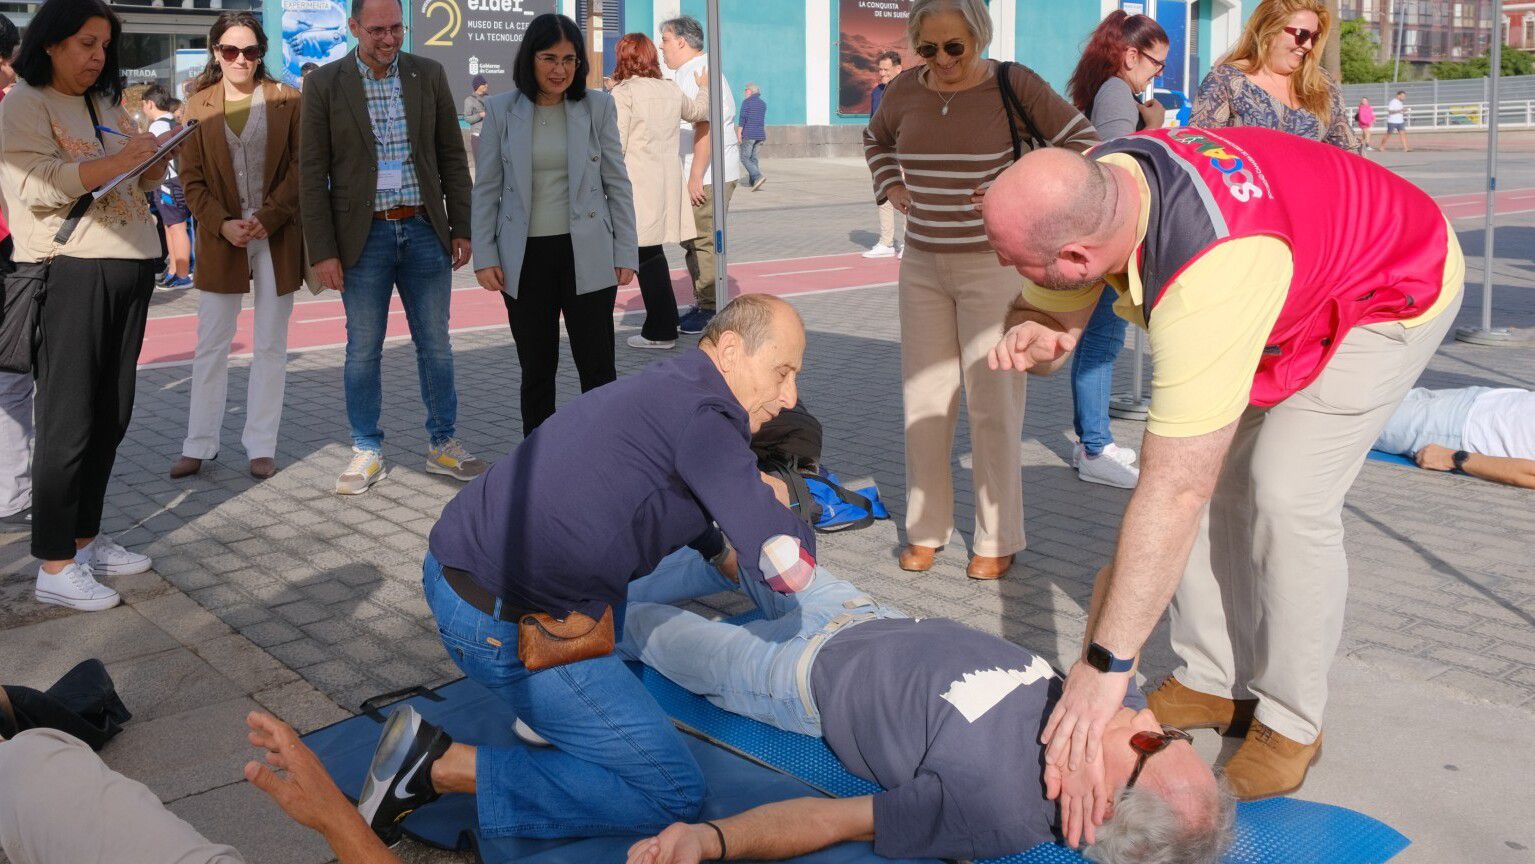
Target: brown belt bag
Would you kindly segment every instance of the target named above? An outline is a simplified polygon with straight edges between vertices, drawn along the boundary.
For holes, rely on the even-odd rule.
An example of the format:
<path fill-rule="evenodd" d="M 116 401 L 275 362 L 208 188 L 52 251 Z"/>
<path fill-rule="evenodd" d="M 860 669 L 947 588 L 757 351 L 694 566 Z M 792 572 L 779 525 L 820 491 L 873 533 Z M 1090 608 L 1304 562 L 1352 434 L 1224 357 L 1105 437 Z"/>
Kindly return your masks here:
<path fill-rule="evenodd" d="M 578 612 L 571 612 L 563 620 L 541 612 L 523 614 L 518 620 L 518 658 L 529 671 L 538 671 L 611 654 L 615 647 L 615 633 L 612 609 L 607 607 L 599 620 Z"/>

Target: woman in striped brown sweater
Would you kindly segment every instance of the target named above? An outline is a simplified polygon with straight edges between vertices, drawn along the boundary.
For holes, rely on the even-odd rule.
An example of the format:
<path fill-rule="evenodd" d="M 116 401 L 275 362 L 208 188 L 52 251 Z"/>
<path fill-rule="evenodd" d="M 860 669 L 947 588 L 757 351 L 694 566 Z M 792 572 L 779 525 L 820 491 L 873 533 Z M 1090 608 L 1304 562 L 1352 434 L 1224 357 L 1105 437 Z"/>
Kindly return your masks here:
<path fill-rule="evenodd" d="M 954 492 L 950 463 L 961 385 L 965 390 L 972 449 L 976 523 L 968 575 L 989 580 L 1002 576 L 1025 545 L 1019 451 L 1024 408 L 1024 378 L 988 370 L 986 357 L 1021 286 L 1021 276 L 1000 264 L 985 235 L 981 211 L 986 188 L 1014 160 L 1014 139 L 997 77 L 1002 65 L 983 58 L 992 29 L 983 0 L 916 0 L 907 21 L 909 42 L 926 63 L 893 79 L 864 135 L 866 157 L 872 173 L 877 203 L 889 202 L 908 217 L 907 242 L 899 280 L 907 481 L 906 546 L 899 559 L 904 570 L 925 571 L 953 532 Z M 1044 144 L 1085 150 L 1099 140 L 1088 121 L 1032 71 L 1015 64 L 1008 67 L 1010 85 Z M 1042 144 L 1031 138 L 1028 121 L 1015 115 L 1011 121 L 1027 148 Z"/>

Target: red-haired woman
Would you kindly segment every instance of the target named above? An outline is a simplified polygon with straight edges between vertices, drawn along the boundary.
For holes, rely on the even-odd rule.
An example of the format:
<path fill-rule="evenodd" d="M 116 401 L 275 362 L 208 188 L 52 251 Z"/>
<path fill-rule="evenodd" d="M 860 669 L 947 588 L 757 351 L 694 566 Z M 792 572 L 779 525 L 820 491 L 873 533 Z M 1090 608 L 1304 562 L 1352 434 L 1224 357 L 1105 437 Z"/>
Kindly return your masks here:
<path fill-rule="evenodd" d="M 1162 27 L 1150 17 L 1114 10 L 1094 31 L 1068 84 L 1069 99 L 1090 119 L 1104 142 L 1147 128 L 1161 128 L 1166 112 L 1159 103 L 1144 104 L 1139 97 L 1164 70 L 1170 41 Z M 1123 345 L 1127 322 L 1112 311 L 1116 292 L 1105 291 L 1082 335 L 1072 362 L 1072 389 L 1074 400 L 1074 427 L 1079 441 L 1073 453 L 1073 463 L 1083 481 L 1131 489 L 1139 482 L 1135 451 L 1115 445 L 1108 414 L 1115 360 Z"/>
<path fill-rule="evenodd" d="M 662 79 L 656 46 L 644 33 L 627 33 L 616 44 L 616 65 L 611 80 L 625 163 L 633 189 L 639 249 L 638 279 L 647 314 L 641 334 L 627 339 L 632 348 L 673 349 L 678 333 L 677 306 L 662 243 L 678 243 L 697 235 L 691 209 L 683 207 L 683 185 L 678 151 L 681 123 L 708 120 L 709 106 L 706 71 L 700 70 L 696 79 L 701 89 L 696 99 L 689 101 L 674 82 Z"/>

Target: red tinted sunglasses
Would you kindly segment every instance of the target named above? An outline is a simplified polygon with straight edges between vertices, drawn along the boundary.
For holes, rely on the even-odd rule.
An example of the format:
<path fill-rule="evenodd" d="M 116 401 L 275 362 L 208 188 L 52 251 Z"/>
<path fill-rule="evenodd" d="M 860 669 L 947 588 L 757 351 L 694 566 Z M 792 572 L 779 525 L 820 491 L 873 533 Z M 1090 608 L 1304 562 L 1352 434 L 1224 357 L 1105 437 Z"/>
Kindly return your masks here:
<path fill-rule="evenodd" d="M 1126 790 L 1133 788 L 1149 757 L 1161 752 L 1170 744 L 1177 741 L 1192 742 L 1192 736 L 1180 729 L 1163 724 L 1161 733 L 1137 732 L 1130 738 L 1130 745 L 1138 754 L 1137 763 L 1125 787 Z"/>
<path fill-rule="evenodd" d="M 213 46 L 225 62 L 233 62 L 242 54 L 248 62 L 256 62 L 262 59 L 265 51 L 258 45 L 252 45 L 243 47 L 221 44 Z"/>
<path fill-rule="evenodd" d="M 1294 39 L 1297 46 L 1303 46 L 1309 43 L 1313 43 L 1320 36 L 1319 31 L 1315 31 L 1302 28 L 1292 27 L 1283 27 L 1283 31 L 1290 34 Z"/>

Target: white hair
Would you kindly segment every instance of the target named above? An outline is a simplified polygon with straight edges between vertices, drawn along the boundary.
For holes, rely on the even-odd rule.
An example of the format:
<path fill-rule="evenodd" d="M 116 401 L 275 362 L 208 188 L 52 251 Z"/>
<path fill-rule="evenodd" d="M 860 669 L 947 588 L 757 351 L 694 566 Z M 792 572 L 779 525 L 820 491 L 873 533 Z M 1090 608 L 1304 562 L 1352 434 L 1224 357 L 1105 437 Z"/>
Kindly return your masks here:
<path fill-rule="evenodd" d="M 975 55 L 979 57 L 984 54 L 992 39 L 992 24 L 990 14 L 983 0 L 915 0 L 909 13 L 907 29 L 908 40 L 913 50 L 919 44 L 922 21 L 931 14 L 952 11 L 961 15 L 975 44 Z"/>
<path fill-rule="evenodd" d="M 1231 845 L 1235 815 L 1235 798 L 1227 784 L 1221 779 L 1213 789 L 1186 792 L 1197 799 L 1188 801 L 1196 818 L 1180 818 L 1179 811 L 1151 784 L 1139 786 L 1122 793 L 1113 810 L 1112 818 L 1096 831 L 1098 841 L 1084 851 L 1085 857 L 1096 864 L 1219 864 L 1225 851 Z"/>

